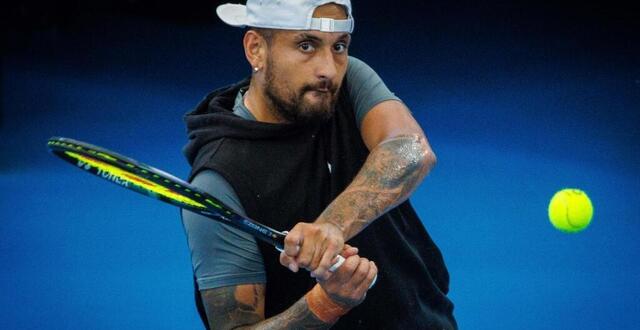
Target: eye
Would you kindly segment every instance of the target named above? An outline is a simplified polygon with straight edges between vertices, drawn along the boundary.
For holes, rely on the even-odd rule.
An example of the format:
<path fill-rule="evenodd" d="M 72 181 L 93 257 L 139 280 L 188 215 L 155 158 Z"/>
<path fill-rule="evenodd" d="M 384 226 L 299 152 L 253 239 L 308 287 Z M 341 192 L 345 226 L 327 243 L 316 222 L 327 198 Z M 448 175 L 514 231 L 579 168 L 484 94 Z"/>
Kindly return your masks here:
<path fill-rule="evenodd" d="M 306 41 L 298 44 L 298 48 L 303 52 L 308 53 L 313 51 L 314 50 L 315 50 L 314 46 L 309 42 L 307 42 Z"/>
<path fill-rule="evenodd" d="M 342 43 L 336 43 L 334 46 L 334 51 L 337 53 L 343 53 L 347 51 L 347 45 L 348 44 L 340 42 Z"/>

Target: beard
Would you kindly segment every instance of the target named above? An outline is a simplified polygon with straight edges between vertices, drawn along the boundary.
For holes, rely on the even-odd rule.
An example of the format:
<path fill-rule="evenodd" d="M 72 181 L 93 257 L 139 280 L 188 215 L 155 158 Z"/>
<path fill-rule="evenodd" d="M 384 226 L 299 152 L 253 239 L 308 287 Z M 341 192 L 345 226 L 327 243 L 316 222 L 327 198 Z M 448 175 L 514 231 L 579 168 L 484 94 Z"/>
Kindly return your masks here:
<path fill-rule="evenodd" d="M 309 124 L 324 123 L 333 116 L 335 103 L 336 103 L 339 87 L 332 83 L 331 79 L 321 79 L 315 84 L 306 84 L 296 91 L 287 86 L 283 86 L 282 83 L 277 80 L 278 70 L 271 59 L 266 60 L 268 64 L 265 70 L 265 95 L 271 106 L 270 108 L 276 117 L 283 119 L 290 123 L 301 124 Z M 305 94 L 314 94 L 319 100 L 312 102 L 305 98 Z"/>

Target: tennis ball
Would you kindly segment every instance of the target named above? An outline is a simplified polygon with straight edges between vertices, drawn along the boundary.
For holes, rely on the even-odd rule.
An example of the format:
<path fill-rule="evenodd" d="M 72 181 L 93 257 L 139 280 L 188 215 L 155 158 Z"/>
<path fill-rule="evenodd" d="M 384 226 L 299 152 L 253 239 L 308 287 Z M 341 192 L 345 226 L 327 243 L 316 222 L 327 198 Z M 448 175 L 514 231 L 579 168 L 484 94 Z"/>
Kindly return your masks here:
<path fill-rule="evenodd" d="M 574 233 L 582 231 L 590 224 L 593 214 L 593 206 L 590 199 L 584 191 L 577 189 L 563 189 L 554 194 L 549 204 L 548 213 L 550 221 L 555 228 L 566 233 Z"/>

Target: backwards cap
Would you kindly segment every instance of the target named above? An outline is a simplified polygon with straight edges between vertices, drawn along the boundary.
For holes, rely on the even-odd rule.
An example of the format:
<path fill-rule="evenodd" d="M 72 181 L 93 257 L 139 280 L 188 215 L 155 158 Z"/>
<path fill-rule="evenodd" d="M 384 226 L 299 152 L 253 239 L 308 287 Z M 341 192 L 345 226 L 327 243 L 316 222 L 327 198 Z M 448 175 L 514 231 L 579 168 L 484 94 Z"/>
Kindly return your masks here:
<path fill-rule="evenodd" d="M 346 32 L 351 33 L 354 28 L 354 23 L 350 0 L 247 0 L 246 5 L 234 4 L 227 3 L 217 7 L 216 12 L 222 21 L 234 27 L 243 27 L 248 26 L 262 28 L 292 30 L 316 30 L 324 32 Z M 327 18 L 314 18 L 313 13 L 317 7 L 329 3 L 333 3 L 344 6 L 348 15 L 348 19 L 342 20 Z"/>

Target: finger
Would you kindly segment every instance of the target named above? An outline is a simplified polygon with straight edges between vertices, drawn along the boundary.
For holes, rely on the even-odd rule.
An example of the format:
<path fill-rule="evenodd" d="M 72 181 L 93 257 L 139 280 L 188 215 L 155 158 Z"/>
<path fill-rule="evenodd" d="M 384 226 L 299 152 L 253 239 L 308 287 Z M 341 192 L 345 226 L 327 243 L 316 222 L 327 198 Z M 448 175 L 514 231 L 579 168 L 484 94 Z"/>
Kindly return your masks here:
<path fill-rule="evenodd" d="M 335 270 L 333 266 L 337 262 L 335 261 L 339 251 L 342 247 L 338 248 L 336 244 L 332 243 L 329 243 L 326 249 L 321 256 L 321 258 L 319 261 L 317 269 L 315 271 L 316 278 L 322 278 L 326 279 L 330 274 L 331 270 Z"/>
<path fill-rule="evenodd" d="M 348 257 L 339 268 L 334 272 L 334 276 L 336 280 L 343 284 L 345 284 L 349 282 L 353 276 L 359 265 L 361 258 L 357 255 Z"/>
<path fill-rule="evenodd" d="M 375 280 L 376 280 L 378 272 L 378 268 L 377 267 L 373 261 L 369 261 L 369 271 L 365 279 L 358 288 L 358 290 L 362 290 L 362 292 L 365 292 L 369 290 L 373 285 Z"/>
<path fill-rule="evenodd" d="M 281 251 L 279 260 L 282 265 L 288 268 L 293 272 L 298 272 L 299 268 L 294 258 L 287 256 L 283 251 L 282 253 Z"/>
<path fill-rule="evenodd" d="M 317 277 L 318 273 L 322 274 L 325 272 L 325 268 L 320 268 L 321 262 L 326 252 L 326 246 L 320 242 L 314 247 L 313 255 L 309 264 L 308 268 L 311 272 L 314 277 Z"/>
<path fill-rule="evenodd" d="M 378 278 L 379 269 L 378 269 L 376 264 L 374 263 L 376 262 L 372 262 L 375 269 L 375 274 L 373 276 L 373 280 L 372 278 L 371 282 L 368 287 L 368 290 L 372 288 L 375 285 Z"/>
<path fill-rule="evenodd" d="M 342 255 L 345 259 L 353 255 L 357 255 L 359 251 L 358 248 L 345 244 L 343 249 L 340 255 Z M 333 259 L 335 260 L 332 260 L 334 265 L 337 260 Z"/>
<path fill-rule="evenodd" d="M 295 260 L 300 268 L 304 268 L 312 272 L 315 268 L 311 270 L 311 263 L 314 257 L 315 249 L 316 247 L 313 245 L 311 240 L 307 240 L 304 244 L 302 244 L 298 253 Z"/>
<path fill-rule="evenodd" d="M 365 280 L 369 272 L 370 266 L 370 262 L 368 259 L 364 258 L 360 258 L 360 261 L 357 268 L 354 272 L 350 282 L 353 287 L 356 288 L 360 287 Z"/>
<path fill-rule="evenodd" d="M 364 299 L 372 281 L 376 278 L 377 273 L 377 269 L 374 263 L 363 258 L 360 263 L 357 270 L 354 273 L 351 284 L 353 285 L 349 293 L 349 299 L 356 301 L 360 301 Z"/>
<path fill-rule="evenodd" d="M 300 247 L 303 243 L 303 239 L 302 228 L 301 224 L 297 224 L 286 236 L 284 240 L 284 253 L 291 257 L 296 257 L 300 251 Z"/>
<path fill-rule="evenodd" d="M 316 279 L 320 282 L 325 282 L 330 285 L 335 284 L 338 286 L 341 286 L 347 283 L 350 279 L 353 273 L 357 268 L 359 261 L 360 257 L 356 255 L 357 256 L 352 256 L 346 259 L 341 266 L 333 273 L 331 277 L 326 280 L 322 279 Z"/>
<path fill-rule="evenodd" d="M 323 281 L 325 282 L 331 279 L 334 275 L 334 273 L 328 270 L 322 275 L 320 276 L 315 277 L 317 282 Z"/>
<path fill-rule="evenodd" d="M 328 271 L 332 273 L 336 271 L 339 267 L 341 267 L 345 260 L 346 260 L 343 256 L 339 255 L 333 259 L 333 263 L 329 269 Z"/>

